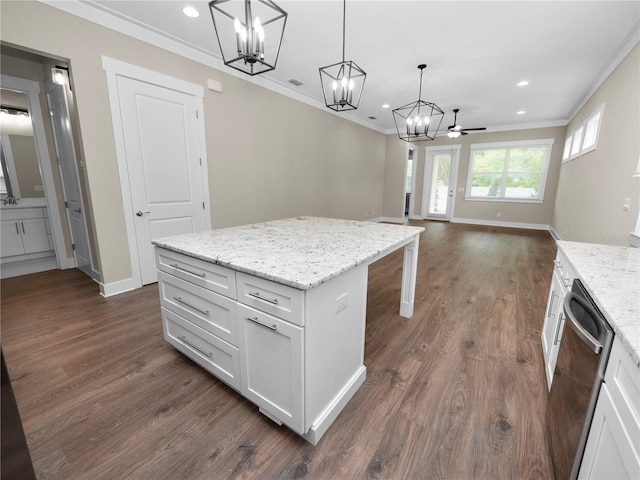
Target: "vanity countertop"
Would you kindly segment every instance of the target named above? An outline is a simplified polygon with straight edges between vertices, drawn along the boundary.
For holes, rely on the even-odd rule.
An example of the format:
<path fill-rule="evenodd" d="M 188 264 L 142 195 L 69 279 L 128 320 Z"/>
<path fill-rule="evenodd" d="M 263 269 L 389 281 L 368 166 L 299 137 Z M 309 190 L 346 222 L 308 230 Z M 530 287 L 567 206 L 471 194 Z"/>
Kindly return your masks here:
<path fill-rule="evenodd" d="M 636 363 L 640 367 L 640 250 L 636 248 L 563 241 L 558 241 L 557 245 L 565 255 L 596 304 L 602 312 L 617 336 L 625 346 Z"/>
<path fill-rule="evenodd" d="M 0 210 L 12 210 L 30 208 L 40 208 L 47 207 L 46 199 L 43 197 L 39 198 L 30 198 L 18 199 L 16 204 L 5 205 L 1 200 L 0 202 Z"/>
<path fill-rule="evenodd" d="M 367 262 L 408 242 L 424 231 L 423 227 L 402 226 L 359 221 L 314 217 L 296 217 L 287 219 L 182 235 L 154 240 L 154 245 L 290 286 L 305 290 L 312 288 L 360 264 Z"/>

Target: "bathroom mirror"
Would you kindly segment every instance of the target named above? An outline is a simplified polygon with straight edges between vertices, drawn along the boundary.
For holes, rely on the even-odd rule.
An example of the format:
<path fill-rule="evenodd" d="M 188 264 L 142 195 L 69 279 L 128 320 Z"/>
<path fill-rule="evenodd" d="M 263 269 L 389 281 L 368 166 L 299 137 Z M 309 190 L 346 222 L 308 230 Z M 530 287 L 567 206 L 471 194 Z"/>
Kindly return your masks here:
<path fill-rule="evenodd" d="M 1 164 L 0 197 L 5 200 L 9 198 L 18 199 L 30 199 L 45 198 L 42 177 L 40 171 L 32 124 L 28 108 L 28 99 L 25 93 L 2 89 L 0 95 L 1 102 L 0 119 L 0 158 Z"/>

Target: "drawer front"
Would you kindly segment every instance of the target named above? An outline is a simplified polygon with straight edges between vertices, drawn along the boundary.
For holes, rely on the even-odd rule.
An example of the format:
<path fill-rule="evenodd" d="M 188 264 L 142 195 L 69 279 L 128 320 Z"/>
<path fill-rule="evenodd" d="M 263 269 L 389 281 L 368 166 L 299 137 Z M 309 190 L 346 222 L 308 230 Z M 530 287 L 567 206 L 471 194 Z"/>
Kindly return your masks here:
<path fill-rule="evenodd" d="M 159 270 L 173 275 L 209 290 L 231 298 L 236 299 L 236 287 L 235 272 L 230 269 L 178 253 L 157 247 L 155 247 L 156 255 L 156 265 Z"/>
<path fill-rule="evenodd" d="M 238 300 L 242 303 L 283 319 L 300 326 L 304 326 L 304 307 L 303 303 L 304 295 L 304 291 L 300 290 L 267 280 L 238 272 L 237 275 L 237 282 Z"/>
<path fill-rule="evenodd" d="M 2 209 L 2 220 L 20 220 L 36 218 L 43 218 L 46 216 L 42 208 L 21 208 L 17 209 Z"/>
<path fill-rule="evenodd" d="M 605 381 L 616 409 L 622 419 L 622 423 L 628 431 L 633 440 L 633 445 L 636 455 L 640 457 L 640 369 L 635 363 L 623 344 L 619 339 L 615 339 L 605 374 Z"/>
<path fill-rule="evenodd" d="M 219 337 L 234 346 L 238 346 L 237 305 L 235 301 L 164 272 L 158 272 L 158 281 L 161 305 L 195 324 L 201 328 Z"/>
<path fill-rule="evenodd" d="M 555 273 L 557 273 L 561 280 L 565 288 L 565 293 L 571 290 L 573 282 L 577 275 L 575 273 L 568 260 L 562 251 L 558 250 L 556 259 L 554 262 Z"/>
<path fill-rule="evenodd" d="M 212 335 L 165 308 L 161 308 L 162 314 L 165 340 L 202 367 L 238 391 L 241 389 L 239 353 L 237 348 Z"/>

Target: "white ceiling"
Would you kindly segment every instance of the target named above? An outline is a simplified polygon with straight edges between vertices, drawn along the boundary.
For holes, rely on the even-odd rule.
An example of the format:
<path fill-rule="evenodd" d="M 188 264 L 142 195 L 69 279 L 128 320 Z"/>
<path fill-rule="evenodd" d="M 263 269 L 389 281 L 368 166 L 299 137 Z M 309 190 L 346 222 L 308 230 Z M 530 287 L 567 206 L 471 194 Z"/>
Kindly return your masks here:
<path fill-rule="evenodd" d="M 354 61 L 368 73 L 359 110 L 341 114 L 381 131 L 394 132 L 392 109 L 417 100 L 419 83 L 418 63 L 426 63 L 422 99 L 436 103 L 446 112 L 442 128 L 453 123 L 452 108 L 461 108 L 457 122 L 466 127 L 486 126 L 490 130 L 566 124 L 584 101 L 638 39 L 640 1 L 511 1 L 349 0 L 346 4 L 346 59 Z M 289 15 L 276 70 L 252 79 L 277 89 L 292 89 L 292 95 L 316 106 L 323 103 L 318 68 L 342 60 L 342 0 L 275 0 Z M 103 24 L 124 25 L 123 19 L 136 25 L 131 31 L 149 31 L 170 38 L 195 57 L 221 59 L 207 1 L 107 1 L 83 1 L 83 10 L 98 10 Z M 201 12 L 195 20 L 182 14 L 182 8 L 190 4 Z M 297 88 L 287 82 L 295 78 L 305 84 Z M 515 86 L 522 79 L 531 82 L 525 87 Z M 105 12 L 119 19 L 107 22 Z M 222 67 L 225 72 L 236 74 L 229 67 Z M 382 109 L 383 104 L 391 104 L 391 109 Z M 54 6 L 67 2 L 46 2 Z M 516 115 L 519 110 L 527 111 L 524 115 Z M 251 82 L 250 76 L 238 74 Z"/>

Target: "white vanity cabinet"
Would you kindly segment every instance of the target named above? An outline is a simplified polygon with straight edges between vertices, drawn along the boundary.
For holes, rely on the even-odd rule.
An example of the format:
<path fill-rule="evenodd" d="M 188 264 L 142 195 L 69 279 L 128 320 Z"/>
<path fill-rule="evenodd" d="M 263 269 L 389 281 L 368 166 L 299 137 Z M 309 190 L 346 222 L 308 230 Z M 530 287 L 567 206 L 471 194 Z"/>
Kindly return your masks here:
<path fill-rule="evenodd" d="M 542 329 L 541 337 L 547 384 L 550 391 L 561 340 L 565 324 L 565 317 L 563 307 L 564 298 L 571 289 L 573 281 L 576 275 L 562 252 L 558 250 L 557 256 L 554 262 L 554 268 L 545 317 Z"/>
<path fill-rule="evenodd" d="M 583 479 L 625 479 L 634 480 L 640 478 L 640 368 L 635 363 L 620 340 L 616 337 L 605 373 L 605 380 L 600 391 L 584 453 L 578 478 Z"/>
<path fill-rule="evenodd" d="M 1 233 L 1 250 L 2 258 L 20 255 L 31 254 L 49 251 L 53 249 L 49 242 L 48 221 L 45 208 L 20 208 L 22 209 L 2 210 Z"/>

